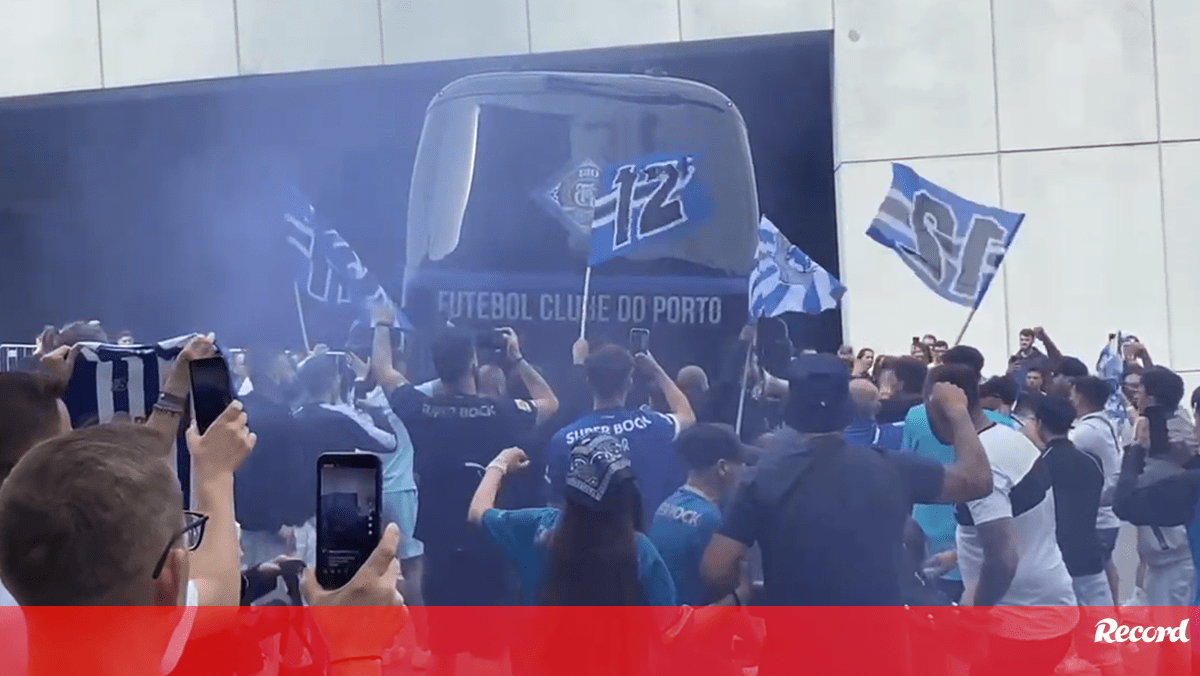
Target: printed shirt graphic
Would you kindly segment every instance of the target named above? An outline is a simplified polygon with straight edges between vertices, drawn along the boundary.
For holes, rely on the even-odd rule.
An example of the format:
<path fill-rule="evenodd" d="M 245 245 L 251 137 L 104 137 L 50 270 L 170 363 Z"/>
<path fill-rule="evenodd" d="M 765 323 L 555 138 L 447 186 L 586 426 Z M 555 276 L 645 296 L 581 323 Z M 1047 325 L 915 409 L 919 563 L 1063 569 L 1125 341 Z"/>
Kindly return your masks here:
<path fill-rule="evenodd" d="M 694 489 L 684 485 L 659 506 L 647 534 L 664 561 L 674 581 L 680 604 L 702 606 L 709 602 L 706 586 L 700 577 L 700 565 L 706 549 L 714 533 L 720 528 L 722 517 L 718 507 Z"/>
<path fill-rule="evenodd" d="M 528 605 L 538 605 L 546 569 L 546 543 L 559 515 L 559 510 L 551 507 L 515 510 L 491 509 L 484 513 L 482 523 L 485 530 L 501 548 L 521 578 L 522 602 Z M 651 606 L 677 606 L 678 602 L 672 577 L 655 547 L 646 536 L 639 533 L 637 539 L 638 576 L 645 604 Z"/>
<path fill-rule="evenodd" d="M 678 470 L 671 446 L 680 429 L 675 417 L 645 409 L 609 409 L 590 413 L 557 432 L 548 444 L 547 459 L 547 477 L 553 493 L 550 497 L 552 503 L 561 500 L 571 448 L 590 436 L 602 434 L 613 436 L 627 443 L 630 460 L 643 498 L 643 517 L 649 520 L 657 508 L 682 482 L 682 472 Z"/>
<path fill-rule="evenodd" d="M 924 179 L 907 166 L 894 162 L 892 185 L 866 235 L 894 250 L 923 283 L 945 299 L 964 306 L 977 307 L 982 300 L 1024 218 L 1023 214 L 1013 213 L 971 202 Z"/>
<path fill-rule="evenodd" d="M 846 289 L 838 280 L 789 241 L 764 215 L 759 224 L 759 240 L 756 255 L 756 266 L 749 278 L 749 304 L 751 317 L 775 317 L 786 312 L 798 312 L 813 314 L 836 308 Z"/>
<path fill-rule="evenodd" d="M 588 264 L 593 266 L 616 257 L 625 255 L 654 239 L 698 225 L 709 215 L 703 186 L 694 181 L 697 170 L 697 158 L 690 154 L 647 158 L 608 168 L 604 172 L 594 199 L 590 249 Z"/>

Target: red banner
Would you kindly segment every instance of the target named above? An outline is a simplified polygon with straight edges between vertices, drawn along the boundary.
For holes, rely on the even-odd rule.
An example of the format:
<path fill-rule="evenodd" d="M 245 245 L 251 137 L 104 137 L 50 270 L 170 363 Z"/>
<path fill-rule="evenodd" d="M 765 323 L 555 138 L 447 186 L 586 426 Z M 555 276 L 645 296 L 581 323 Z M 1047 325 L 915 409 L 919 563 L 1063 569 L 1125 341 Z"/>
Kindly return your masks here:
<path fill-rule="evenodd" d="M 441 651 L 472 651 L 480 659 L 459 657 L 457 674 L 547 675 L 773 676 L 777 674 L 1002 674 L 1009 676 L 1052 673 L 1067 660 L 1084 660 L 1097 667 L 1124 665 L 1125 673 L 1188 674 L 1194 645 L 1192 608 L 1077 609 L 1073 608 L 727 608 L 686 611 L 670 608 L 231 608 L 0 608 L 0 675 L 152 674 L 171 664 L 179 676 L 363 674 L 421 674 L 411 664 L 419 644 Z"/>

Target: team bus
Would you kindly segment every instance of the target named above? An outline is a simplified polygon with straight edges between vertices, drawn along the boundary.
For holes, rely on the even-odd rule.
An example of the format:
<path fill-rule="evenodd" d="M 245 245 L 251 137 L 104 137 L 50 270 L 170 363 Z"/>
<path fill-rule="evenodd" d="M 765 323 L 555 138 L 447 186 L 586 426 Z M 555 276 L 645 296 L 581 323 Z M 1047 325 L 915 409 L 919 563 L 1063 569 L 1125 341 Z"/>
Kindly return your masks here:
<path fill-rule="evenodd" d="M 530 359 L 554 371 L 570 363 L 570 345 L 578 336 L 584 312 L 588 339 L 625 343 L 632 328 L 648 329 L 651 349 L 669 372 L 691 362 L 713 369 L 747 320 L 747 275 L 752 267 L 760 213 L 746 125 L 733 101 L 714 88 L 693 81 L 654 75 L 565 72 L 492 72 L 463 77 L 443 88 L 429 104 L 414 164 L 408 206 L 404 293 L 406 310 L 418 325 L 446 321 L 481 332 L 500 325 L 517 328 Z M 586 302 L 583 295 L 591 237 L 612 237 L 614 248 L 640 239 L 639 247 L 593 268 Z"/>

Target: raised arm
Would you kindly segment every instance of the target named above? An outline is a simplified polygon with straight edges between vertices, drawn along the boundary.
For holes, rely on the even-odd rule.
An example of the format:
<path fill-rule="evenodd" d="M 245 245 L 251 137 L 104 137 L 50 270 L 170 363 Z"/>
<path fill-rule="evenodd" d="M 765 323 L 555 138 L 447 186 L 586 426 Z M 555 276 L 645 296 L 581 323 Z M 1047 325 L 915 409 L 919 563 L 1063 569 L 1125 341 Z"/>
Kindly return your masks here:
<path fill-rule="evenodd" d="M 1047 357 L 1050 361 L 1050 365 L 1053 370 L 1057 371 L 1064 359 L 1064 355 L 1045 331 L 1043 327 L 1036 327 L 1034 330 L 1035 335 L 1042 343 L 1046 350 Z"/>
<path fill-rule="evenodd" d="M 484 515 L 487 511 L 494 508 L 497 496 L 504 476 L 510 472 L 528 466 L 530 461 L 524 452 L 518 448 L 509 448 L 501 452 L 487 467 L 483 477 L 473 497 L 469 507 L 467 518 L 469 522 L 475 525 L 482 523 Z"/>
<path fill-rule="evenodd" d="M 529 393 L 537 410 L 537 424 L 543 423 L 557 412 L 559 406 L 559 402 L 554 392 L 547 382 L 535 368 L 525 360 L 521 352 L 519 339 L 515 331 L 510 328 L 504 328 L 500 330 L 506 341 L 508 362 L 521 379 Z"/>
<path fill-rule="evenodd" d="M 195 490 L 193 509 L 210 517 L 201 544 L 191 557 L 191 579 L 197 584 L 201 606 L 238 606 L 240 601 L 241 581 L 239 544 L 234 512 L 233 474 L 254 447 L 257 438 L 247 427 L 247 417 L 240 402 L 235 401 L 225 410 L 201 437 L 193 421 L 187 435 L 187 444 L 191 456 Z"/>
<path fill-rule="evenodd" d="M 395 319 L 395 308 L 389 303 L 381 303 L 372 310 L 372 322 L 374 329 L 374 334 L 371 364 L 371 369 L 378 383 L 389 396 L 397 388 L 407 384 L 406 378 L 394 368 L 391 335 L 390 331 Z"/>
<path fill-rule="evenodd" d="M 967 407 L 967 399 L 965 393 L 953 384 L 942 382 L 933 385 L 927 400 L 927 410 L 931 423 L 951 434 L 955 461 L 945 468 L 941 493 L 938 502 L 943 504 L 965 502 L 981 498 L 991 493 L 993 487 L 991 466 L 977 432 L 972 416 Z"/>
<path fill-rule="evenodd" d="M 210 358 L 216 354 L 215 335 L 211 333 L 207 335 L 195 335 L 185 346 L 176 359 L 160 393 L 160 399 L 154 406 L 146 422 L 147 426 L 157 431 L 164 440 L 163 457 L 169 464 L 173 462 L 175 445 L 181 420 L 185 411 L 185 404 L 191 388 L 190 371 L 190 362 L 197 359 Z"/>
<path fill-rule="evenodd" d="M 672 379 L 649 353 L 643 353 L 635 356 L 635 361 L 638 367 L 642 372 L 651 377 L 662 393 L 670 413 L 677 422 L 679 431 L 683 431 L 696 423 L 696 417 L 689 401 L 686 396 Z"/>

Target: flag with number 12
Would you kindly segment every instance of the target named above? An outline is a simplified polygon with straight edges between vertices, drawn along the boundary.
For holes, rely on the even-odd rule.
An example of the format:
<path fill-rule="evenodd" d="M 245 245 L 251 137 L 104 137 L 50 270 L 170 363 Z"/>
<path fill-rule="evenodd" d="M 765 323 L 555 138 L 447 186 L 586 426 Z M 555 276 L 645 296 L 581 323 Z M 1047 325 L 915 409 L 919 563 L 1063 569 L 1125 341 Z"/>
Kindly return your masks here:
<path fill-rule="evenodd" d="M 588 265 L 593 266 L 619 256 L 627 256 L 633 251 L 652 241 L 663 241 L 664 236 L 685 237 L 687 231 L 701 224 L 709 215 L 707 194 L 703 186 L 695 180 L 697 169 L 697 157 L 693 155 L 674 155 L 648 158 L 608 168 L 604 171 L 593 204 L 592 229 Z M 688 258 L 685 246 L 676 252 L 682 258 Z"/>
<path fill-rule="evenodd" d="M 921 281 L 937 294 L 959 305 L 977 308 L 984 297 L 1024 219 L 1024 214 L 1014 213 L 969 201 L 923 178 L 907 166 L 895 162 L 891 187 L 867 233 L 869 237 L 896 252 Z"/>

